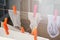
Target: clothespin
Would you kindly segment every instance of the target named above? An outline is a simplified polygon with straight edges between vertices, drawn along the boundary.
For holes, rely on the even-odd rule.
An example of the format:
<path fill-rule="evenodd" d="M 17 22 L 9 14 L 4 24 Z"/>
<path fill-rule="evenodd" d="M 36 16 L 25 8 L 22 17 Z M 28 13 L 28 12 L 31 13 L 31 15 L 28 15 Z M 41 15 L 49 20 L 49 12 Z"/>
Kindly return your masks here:
<path fill-rule="evenodd" d="M 6 35 L 9 35 L 9 31 L 7 30 L 9 30 L 7 24 L 7 22 L 8 18 L 5 18 L 3 24 L 4 29 L 6 33 Z"/>
<path fill-rule="evenodd" d="M 34 8 L 34 15 L 33 13 L 34 17 L 36 17 L 37 9 L 37 5 L 35 3 Z"/>
<path fill-rule="evenodd" d="M 21 27 L 21 32 L 24 33 L 25 32 L 24 27 Z"/>
<path fill-rule="evenodd" d="M 35 28 L 33 29 L 31 34 L 34 36 L 34 40 L 37 40 L 37 28 Z"/>
<path fill-rule="evenodd" d="M 56 22 L 58 14 L 58 10 L 56 9 L 55 8 L 54 15 L 54 22 Z"/>
<path fill-rule="evenodd" d="M 18 13 L 16 11 L 16 6 L 14 4 L 13 9 L 14 14 Z"/>

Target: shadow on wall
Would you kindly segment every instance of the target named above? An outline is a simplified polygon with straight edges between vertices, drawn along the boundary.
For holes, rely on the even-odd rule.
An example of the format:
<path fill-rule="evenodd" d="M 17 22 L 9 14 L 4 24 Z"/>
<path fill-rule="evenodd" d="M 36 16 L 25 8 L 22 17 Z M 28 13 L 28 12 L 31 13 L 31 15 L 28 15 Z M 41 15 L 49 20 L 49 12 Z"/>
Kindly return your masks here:
<path fill-rule="evenodd" d="M 30 22 L 29 20 L 25 19 L 22 18 L 21 21 L 21 26 L 24 27 L 25 31 L 31 33 Z"/>

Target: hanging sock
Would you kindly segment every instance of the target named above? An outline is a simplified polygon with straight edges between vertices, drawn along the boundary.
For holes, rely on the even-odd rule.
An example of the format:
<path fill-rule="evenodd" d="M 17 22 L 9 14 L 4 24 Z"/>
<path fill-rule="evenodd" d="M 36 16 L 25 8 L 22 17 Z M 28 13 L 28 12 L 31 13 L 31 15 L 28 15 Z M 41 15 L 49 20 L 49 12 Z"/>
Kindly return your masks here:
<path fill-rule="evenodd" d="M 28 17 L 31 23 L 30 26 L 32 30 L 35 26 L 36 28 L 38 24 L 37 22 L 38 18 L 37 9 L 37 4 L 35 4 L 34 7 L 33 14 L 28 14 Z"/>
<path fill-rule="evenodd" d="M 55 13 L 54 16 L 51 17 L 51 15 L 48 19 L 48 25 L 47 29 L 48 33 L 52 39 L 53 38 L 54 38 L 58 36 L 59 34 L 59 32 L 57 22 L 57 11 L 55 9 Z"/>
<path fill-rule="evenodd" d="M 8 18 L 5 18 L 3 23 L 4 29 L 6 33 L 6 35 L 9 35 L 9 31 L 7 30 L 9 30 L 7 24 L 7 22 Z"/>
<path fill-rule="evenodd" d="M 18 29 L 20 29 L 20 11 L 17 11 L 17 9 L 16 5 L 13 5 L 12 9 L 14 10 L 11 10 L 10 16 L 13 23 L 13 26 Z"/>

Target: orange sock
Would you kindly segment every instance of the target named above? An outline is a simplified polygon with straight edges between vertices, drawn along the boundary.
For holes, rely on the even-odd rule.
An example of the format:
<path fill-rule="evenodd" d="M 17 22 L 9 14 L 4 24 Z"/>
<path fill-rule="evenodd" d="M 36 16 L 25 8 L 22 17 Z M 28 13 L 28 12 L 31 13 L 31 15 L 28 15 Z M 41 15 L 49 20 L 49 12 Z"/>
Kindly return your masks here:
<path fill-rule="evenodd" d="M 14 4 L 13 9 L 14 14 L 16 14 L 16 6 Z"/>
<path fill-rule="evenodd" d="M 24 33 L 25 32 L 24 27 L 21 27 L 21 32 Z"/>
<path fill-rule="evenodd" d="M 9 34 L 8 29 L 7 23 L 7 19 L 6 17 L 3 23 L 4 29 L 6 33 L 7 36 Z"/>

